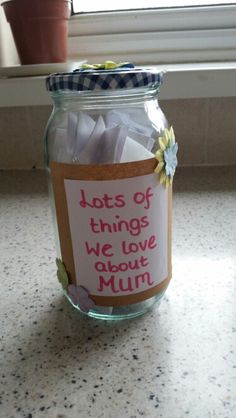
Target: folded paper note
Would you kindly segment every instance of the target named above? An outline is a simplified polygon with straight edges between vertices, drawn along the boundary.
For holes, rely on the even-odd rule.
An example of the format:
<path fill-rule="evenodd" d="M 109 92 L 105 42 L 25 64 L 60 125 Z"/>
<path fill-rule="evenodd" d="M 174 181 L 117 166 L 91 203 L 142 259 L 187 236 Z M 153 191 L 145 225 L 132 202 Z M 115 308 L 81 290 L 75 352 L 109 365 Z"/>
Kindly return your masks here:
<path fill-rule="evenodd" d="M 79 112 L 78 115 L 76 129 L 75 141 L 74 146 L 74 158 L 76 159 L 80 153 L 87 143 L 95 128 L 96 123 L 87 113 L 83 112 Z"/>
<path fill-rule="evenodd" d="M 129 162 L 143 160 L 154 157 L 153 156 L 153 154 L 140 144 L 134 140 L 129 137 L 127 137 L 125 143 L 122 154 L 120 162 Z"/>
<path fill-rule="evenodd" d="M 85 112 L 69 112 L 67 122 L 67 128 L 57 128 L 56 131 L 53 149 L 54 160 L 66 163 L 89 164 L 102 164 L 137 161 L 152 158 L 154 154 L 151 151 L 156 140 L 151 136 L 153 132 L 152 128 L 141 124 L 133 120 L 130 115 L 120 111 L 112 110 L 103 115 L 96 116 L 92 116 Z"/>

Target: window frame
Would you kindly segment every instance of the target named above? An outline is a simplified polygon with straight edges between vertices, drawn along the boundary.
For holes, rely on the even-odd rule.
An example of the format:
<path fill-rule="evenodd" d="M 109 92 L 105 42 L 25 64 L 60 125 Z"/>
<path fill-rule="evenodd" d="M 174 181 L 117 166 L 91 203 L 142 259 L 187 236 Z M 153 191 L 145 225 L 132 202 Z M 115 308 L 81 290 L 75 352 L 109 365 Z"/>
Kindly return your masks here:
<path fill-rule="evenodd" d="M 92 62 L 101 62 L 108 58 L 117 61 L 130 60 L 140 65 L 145 64 L 180 63 L 226 61 L 236 61 L 236 5 L 231 5 L 170 8 L 127 11 L 78 14 L 72 16 L 69 23 L 69 59 L 86 59 Z"/>

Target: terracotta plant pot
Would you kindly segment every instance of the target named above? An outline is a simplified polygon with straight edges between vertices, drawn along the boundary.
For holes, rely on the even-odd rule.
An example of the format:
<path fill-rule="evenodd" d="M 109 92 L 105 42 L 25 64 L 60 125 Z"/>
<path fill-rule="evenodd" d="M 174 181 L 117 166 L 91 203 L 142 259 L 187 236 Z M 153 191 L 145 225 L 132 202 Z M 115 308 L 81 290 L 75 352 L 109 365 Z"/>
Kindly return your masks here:
<path fill-rule="evenodd" d="M 22 65 L 32 64 L 66 62 L 67 58 L 68 20 L 70 16 L 70 1 L 66 0 L 11 0 L 2 3 L 7 20 L 10 24 L 16 46 L 20 60 Z"/>

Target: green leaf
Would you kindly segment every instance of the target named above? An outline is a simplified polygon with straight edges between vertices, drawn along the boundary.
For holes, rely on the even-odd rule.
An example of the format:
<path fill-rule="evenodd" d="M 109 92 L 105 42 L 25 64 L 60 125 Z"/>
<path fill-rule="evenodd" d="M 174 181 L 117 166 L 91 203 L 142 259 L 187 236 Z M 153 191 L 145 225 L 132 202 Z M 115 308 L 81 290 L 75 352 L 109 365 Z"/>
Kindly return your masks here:
<path fill-rule="evenodd" d="M 68 285 L 69 282 L 67 273 L 65 267 L 64 263 L 59 259 L 57 257 L 56 261 L 57 267 L 58 268 L 57 273 L 57 277 L 63 288 L 63 289 L 67 289 Z"/>

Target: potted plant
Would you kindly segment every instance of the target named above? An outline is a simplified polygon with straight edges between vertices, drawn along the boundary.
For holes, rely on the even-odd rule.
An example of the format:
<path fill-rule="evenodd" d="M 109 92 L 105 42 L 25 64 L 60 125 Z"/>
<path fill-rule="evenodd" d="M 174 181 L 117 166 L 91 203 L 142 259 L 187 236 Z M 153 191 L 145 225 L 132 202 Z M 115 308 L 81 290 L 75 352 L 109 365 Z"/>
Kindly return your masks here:
<path fill-rule="evenodd" d="M 20 61 L 22 65 L 33 64 L 66 62 L 67 58 L 68 22 L 71 9 L 71 5 L 69 0 L 9 0 L 2 3 L 6 18 L 10 24 Z"/>

